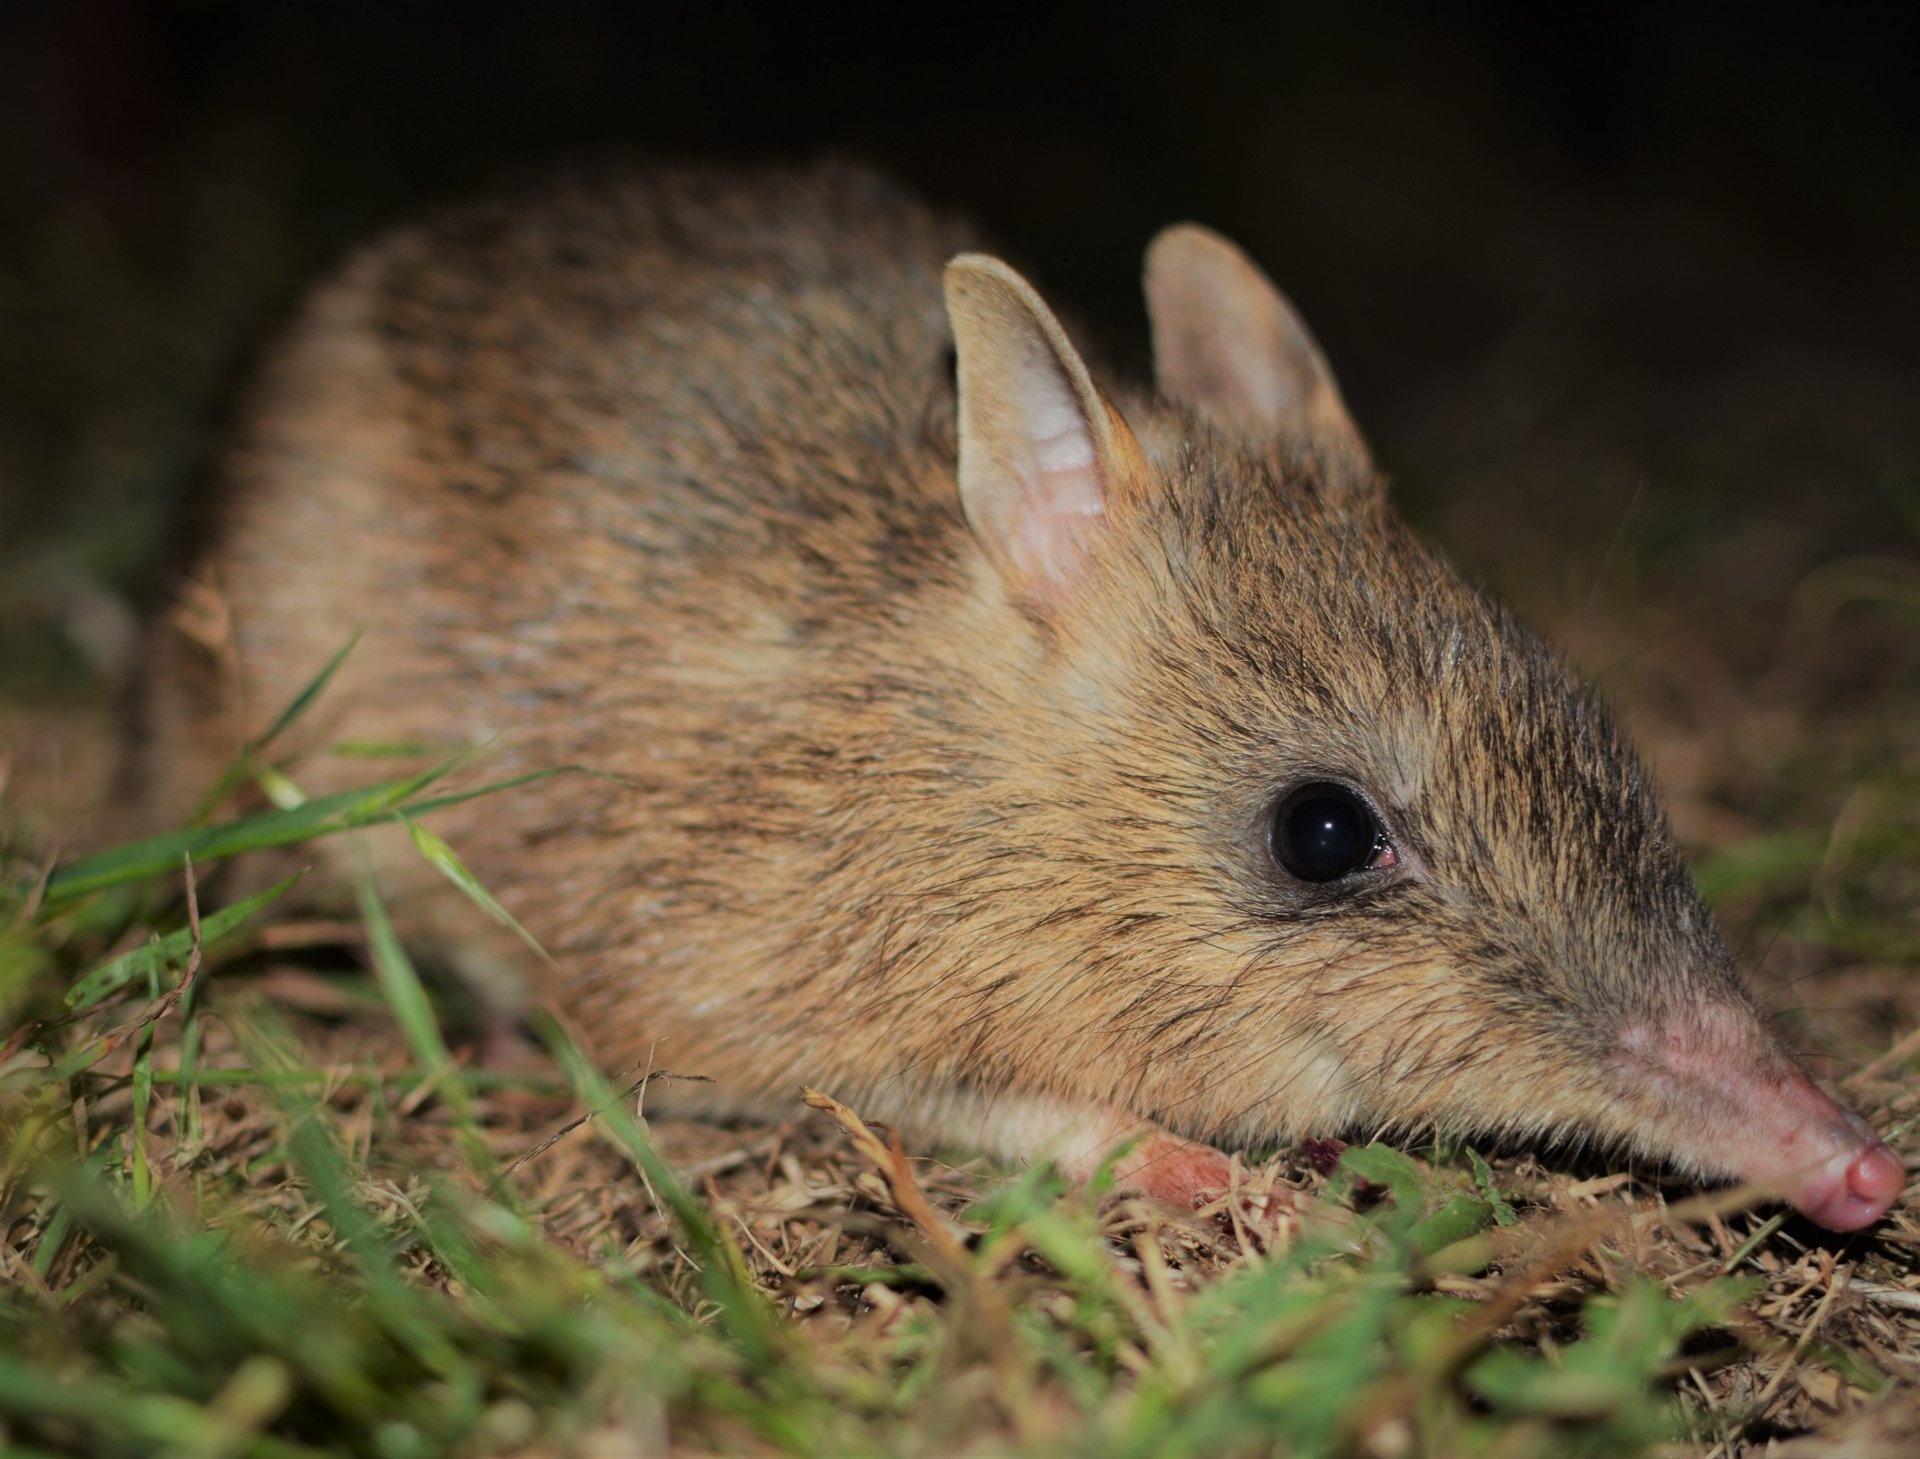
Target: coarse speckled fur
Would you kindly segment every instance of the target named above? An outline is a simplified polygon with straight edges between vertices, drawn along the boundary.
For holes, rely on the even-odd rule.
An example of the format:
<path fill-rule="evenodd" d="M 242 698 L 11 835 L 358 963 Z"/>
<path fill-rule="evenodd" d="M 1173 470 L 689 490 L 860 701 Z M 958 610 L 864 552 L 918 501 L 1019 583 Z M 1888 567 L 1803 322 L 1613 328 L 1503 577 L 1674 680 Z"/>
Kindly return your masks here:
<path fill-rule="evenodd" d="M 317 752 L 335 740 L 492 741 L 487 778 L 561 763 L 591 768 L 446 810 L 433 823 L 556 959 L 546 974 L 390 835 L 374 838 L 388 895 L 484 978 L 543 976 L 607 1059 L 712 1076 L 725 1104 L 784 1107 L 804 1081 L 918 1133 L 1085 1165 L 1140 1121 L 1206 1142 L 1425 1124 L 1626 1147 L 1695 1172 L 1793 1180 L 1779 1158 L 1752 1157 L 1755 1093 L 1806 1082 L 1742 985 L 1680 861 L 1651 785 L 1610 715 L 1555 656 L 1401 525 L 1325 380 L 1317 415 L 1264 432 L 1188 367 L 1183 404 L 1099 378 L 1138 446 L 1079 575 L 1049 595 L 1024 594 L 962 515 L 944 265 L 976 240 L 864 171 L 642 174 L 611 163 L 446 212 L 369 248 L 318 296 L 261 383 L 196 580 L 232 620 L 198 641 L 162 628 L 152 654 L 155 823 L 182 812 L 230 754 L 357 629 L 364 636 L 308 722 L 293 773 L 310 795 L 366 781 L 368 763 Z M 1314 778 L 1359 786 L 1390 829 L 1398 864 L 1327 886 L 1300 884 L 1276 867 L 1267 839 L 1277 797 Z M 1185 307 L 1172 289 L 1154 307 L 1165 359 Z"/>

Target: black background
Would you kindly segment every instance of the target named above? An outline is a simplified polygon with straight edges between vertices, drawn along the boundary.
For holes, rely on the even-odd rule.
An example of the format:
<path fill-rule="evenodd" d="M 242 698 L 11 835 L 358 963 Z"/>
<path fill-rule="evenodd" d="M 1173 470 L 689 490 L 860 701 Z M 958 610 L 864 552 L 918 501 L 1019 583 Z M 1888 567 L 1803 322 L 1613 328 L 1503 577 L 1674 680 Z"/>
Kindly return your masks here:
<path fill-rule="evenodd" d="M 1864 547 L 1911 554 L 1920 513 L 1920 88 L 1912 9 L 1348 5 L 834 9 L 737 5 L 85 3 L 8 10 L 0 39 L 0 663 L 56 677 L 77 661 L 74 594 L 132 592 L 149 572 L 172 504 L 196 475 L 247 355 L 317 274 L 380 221 L 552 151 L 616 141 L 674 155 L 854 154 L 883 162 L 940 202 L 977 216 L 1057 299 L 1108 328 L 1124 359 L 1141 357 L 1138 253 L 1159 224 L 1193 216 L 1236 236 L 1292 295 L 1319 335 L 1404 501 L 1464 562 L 1546 609 L 1588 592 L 1622 540 L 1646 574 L 1680 573 L 1768 603 L 1823 557 Z"/>

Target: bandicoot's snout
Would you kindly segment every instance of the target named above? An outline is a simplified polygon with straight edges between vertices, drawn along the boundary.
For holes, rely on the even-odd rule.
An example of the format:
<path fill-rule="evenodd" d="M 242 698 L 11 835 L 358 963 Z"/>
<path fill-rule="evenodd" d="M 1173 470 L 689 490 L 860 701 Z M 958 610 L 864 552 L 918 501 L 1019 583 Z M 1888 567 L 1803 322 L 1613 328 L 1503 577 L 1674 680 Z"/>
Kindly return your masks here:
<path fill-rule="evenodd" d="M 1717 1002 L 1677 1016 L 1663 1030 L 1634 1025 L 1622 1035 L 1623 1069 L 1657 1100 L 1666 1138 L 1676 1153 L 1708 1172 L 1753 1184 L 1777 1195 L 1812 1220 L 1833 1231 L 1853 1231 L 1876 1222 L 1900 1196 L 1907 1182 L 1904 1164 L 1867 1123 L 1818 1088 L 1762 1020 L 1747 1008 Z"/>

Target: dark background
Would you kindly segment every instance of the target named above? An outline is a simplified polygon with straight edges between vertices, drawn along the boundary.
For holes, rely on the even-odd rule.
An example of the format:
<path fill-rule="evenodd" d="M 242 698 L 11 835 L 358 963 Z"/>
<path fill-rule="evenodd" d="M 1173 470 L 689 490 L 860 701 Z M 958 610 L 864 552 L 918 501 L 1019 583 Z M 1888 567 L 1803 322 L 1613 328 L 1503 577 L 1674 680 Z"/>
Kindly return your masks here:
<path fill-rule="evenodd" d="M 1666 590 L 1775 615 L 1819 564 L 1862 551 L 1912 560 L 1920 511 L 1920 32 L 1909 8 L 1811 7 L 1796 15 L 1654 7 L 1124 5 L 992 11 L 901 6 L 868 16 L 807 6 L 87 2 L 8 9 L 0 36 L 0 691 L 83 691 L 126 652 L 129 602 L 150 578 L 171 508 L 200 468 L 245 359 L 313 277 L 382 220 L 556 149 L 620 140 L 668 154 L 854 153 L 881 161 L 942 202 L 974 214 L 1064 302 L 1109 327 L 1124 356 L 1141 356 L 1138 253 L 1160 223 L 1198 217 L 1239 238 L 1290 292 L 1321 338 L 1404 503 L 1466 563 L 1551 620 L 1594 597 Z"/>

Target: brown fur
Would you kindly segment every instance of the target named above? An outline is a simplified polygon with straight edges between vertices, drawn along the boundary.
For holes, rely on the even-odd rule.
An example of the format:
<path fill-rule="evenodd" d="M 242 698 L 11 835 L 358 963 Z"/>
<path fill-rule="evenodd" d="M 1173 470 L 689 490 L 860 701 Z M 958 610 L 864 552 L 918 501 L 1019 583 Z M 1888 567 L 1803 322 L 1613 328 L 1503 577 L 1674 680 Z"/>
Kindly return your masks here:
<path fill-rule="evenodd" d="M 1170 251 L 1151 273 L 1163 378 L 1184 406 L 1099 379 L 1134 456 L 1109 470 L 1107 512 L 1062 585 L 1035 589 L 962 516 L 942 265 L 975 240 L 864 172 L 639 176 L 611 166 L 449 212 L 374 246 L 318 297 L 266 378 L 231 463 L 231 511 L 198 570 L 233 610 L 232 670 L 210 675 L 204 649 L 164 631 L 155 645 L 156 817 L 181 813 L 229 755 L 358 628 L 365 636 L 308 724 L 293 774 L 311 795 L 370 779 L 368 764 L 318 752 L 334 739 L 498 740 L 487 777 L 561 763 L 594 768 L 449 810 L 434 823 L 557 960 L 559 992 L 610 1062 L 642 1058 L 714 1077 L 733 1105 L 782 1104 L 805 1081 L 927 1135 L 1085 1163 L 1140 1119 L 1207 1141 L 1423 1123 L 1620 1143 L 1699 1171 L 1732 1171 L 1744 1110 L 1635 1060 L 1646 1039 L 1704 1024 L 1763 1085 L 1796 1069 L 1743 990 L 1680 862 L 1648 781 L 1609 716 L 1551 653 L 1411 536 L 1388 507 L 1308 335 L 1249 264 L 1211 297 L 1270 311 L 1290 368 L 1214 396 L 1204 309 Z M 1386 814 L 1401 864 L 1358 885 L 1302 885 L 1276 868 L 1265 837 L 1277 795 L 1313 775 L 1351 779 Z M 537 967 L 390 836 L 377 853 L 385 885 L 485 976 Z M 987 332 L 1030 306 L 983 261 Z"/>

